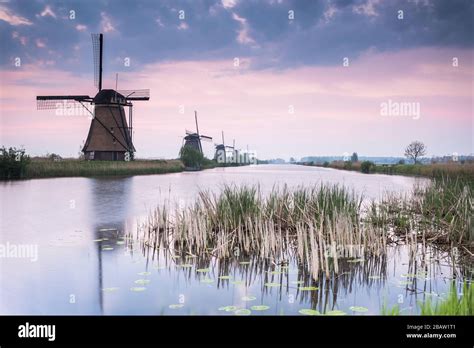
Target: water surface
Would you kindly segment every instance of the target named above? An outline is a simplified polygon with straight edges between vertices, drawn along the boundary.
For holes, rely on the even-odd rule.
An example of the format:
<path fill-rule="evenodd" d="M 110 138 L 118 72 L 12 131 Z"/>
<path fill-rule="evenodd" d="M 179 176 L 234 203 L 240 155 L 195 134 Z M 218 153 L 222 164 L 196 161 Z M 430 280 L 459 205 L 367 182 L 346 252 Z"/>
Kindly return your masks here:
<path fill-rule="evenodd" d="M 409 258 L 407 246 L 390 248 L 385 256 L 352 262 L 341 262 L 339 273 L 315 280 L 299 265 L 292 263 L 285 267 L 250 259 L 227 260 L 182 258 L 164 251 L 157 255 L 141 248 L 140 243 L 131 243 L 124 236 L 136 230 L 137 221 L 143 221 L 157 205 L 168 200 L 184 205 L 192 201 L 200 190 L 218 191 L 226 184 L 258 184 L 264 194 L 276 186 L 288 185 L 341 184 L 364 196 L 367 201 L 379 199 L 385 192 L 410 193 L 414 184 L 424 184 L 426 180 L 400 176 L 370 175 L 332 169 L 289 165 L 261 165 L 236 168 L 221 168 L 197 172 L 115 178 L 59 178 L 0 182 L 0 244 L 5 245 L 33 244 L 38 247 L 37 261 L 26 258 L 0 258 L 0 314 L 211 314 L 234 315 L 220 307 L 233 306 L 243 309 L 261 305 L 268 306 L 267 311 L 251 310 L 253 315 L 270 314 L 299 315 L 300 309 L 315 309 L 321 312 L 337 310 L 356 315 L 379 314 L 383 303 L 390 305 L 399 304 L 405 314 L 417 313 L 416 302 L 429 296 L 444 297 L 452 278 L 460 276 L 461 268 L 453 264 L 449 254 L 430 249 Z M 301 286 L 314 286 L 319 290 L 301 291 Z M 353 311 L 354 307 L 364 307 L 363 312 Z M 208 267 L 208 272 L 197 272 Z M 231 279 L 218 279 L 223 275 Z M 192 267 L 178 267 L 184 264 Z"/>

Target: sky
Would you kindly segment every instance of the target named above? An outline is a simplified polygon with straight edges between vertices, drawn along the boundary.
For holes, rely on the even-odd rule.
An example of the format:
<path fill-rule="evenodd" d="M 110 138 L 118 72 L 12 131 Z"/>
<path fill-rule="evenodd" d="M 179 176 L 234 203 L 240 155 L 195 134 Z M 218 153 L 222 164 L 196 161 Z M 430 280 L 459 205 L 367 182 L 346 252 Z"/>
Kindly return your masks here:
<path fill-rule="evenodd" d="M 77 156 L 88 133 L 90 122 L 86 112 L 60 116 L 53 110 L 36 110 L 36 95 L 95 95 L 91 33 L 104 33 L 104 88 L 114 88 L 118 73 L 118 89 L 150 89 L 150 101 L 134 103 L 134 145 L 140 158 L 176 158 L 186 129 L 194 130 L 194 109 L 198 112 L 200 133 L 214 137 L 213 141 L 203 144 L 207 156 L 212 158 L 214 143 L 221 143 L 222 130 L 228 145 L 235 139 L 236 147 L 253 149 L 261 159 L 329 155 L 339 156 L 356 151 L 360 156 L 403 156 L 404 148 L 413 140 L 425 142 L 428 156 L 474 153 L 473 75 L 474 71 L 474 0 L 333 0 L 309 1 L 247 0 L 135 1 L 128 0 L 38 1 L 1 0 L 0 6 L 0 146 L 23 146 L 32 155 L 55 153 L 65 156 Z"/>

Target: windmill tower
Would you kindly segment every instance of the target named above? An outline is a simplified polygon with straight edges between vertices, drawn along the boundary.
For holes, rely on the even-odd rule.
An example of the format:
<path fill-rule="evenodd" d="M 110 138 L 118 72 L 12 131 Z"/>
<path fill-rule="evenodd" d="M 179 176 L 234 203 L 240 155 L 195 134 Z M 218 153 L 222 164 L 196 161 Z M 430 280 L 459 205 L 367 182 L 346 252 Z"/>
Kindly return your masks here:
<path fill-rule="evenodd" d="M 226 146 L 225 144 L 224 133 L 222 130 L 222 144 L 215 144 L 215 151 L 214 160 L 218 162 L 219 163 L 224 163 L 231 162 L 233 158 L 234 148 L 233 146 Z"/>
<path fill-rule="evenodd" d="M 145 101 L 149 100 L 149 89 L 135 90 L 124 90 L 102 89 L 103 57 L 103 34 L 92 34 L 95 85 L 98 89 L 98 93 L 93 98 L 87 95 L 40 96 L 37 96 L 37 107 L 39 110 L 46 109 L 56 109 L 65 105 L 78 103 L 84 107 L 93 117 L 90 125 L 89 132 L 82 151 L 88 160 L 132 160 L 135 150 L 132 140 L 132 134 L 133 130 L 132 121 L 133 106 L 132 101 Z M 93 113 L 84 105 L 88 103 L 94 106 L 94 111 Z M 127 122 L 125 108 L 128 107 L 128 124 Z"/>
<path fill-rule="evenodd" d="M 203 155 L 201 140 L 208 141 L 212 141 L 212 137 L 206 136 L 199 133 L 198 121 L 197 116 L 197 112 L 195 111 L 196 132 L 193 132 L 186 130 L 186 135 L 184 138 L 184 143 L 183 147 L 189 147 L 193 148 L 197 150 Z"/>

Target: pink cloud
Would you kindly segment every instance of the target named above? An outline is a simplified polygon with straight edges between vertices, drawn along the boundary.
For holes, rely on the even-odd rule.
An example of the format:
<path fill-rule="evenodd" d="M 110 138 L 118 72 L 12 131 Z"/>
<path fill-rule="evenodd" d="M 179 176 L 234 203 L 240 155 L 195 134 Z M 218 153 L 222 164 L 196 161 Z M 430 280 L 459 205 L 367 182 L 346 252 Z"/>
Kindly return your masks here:
<path fill-rule="evenodd" d="M 8 23 L 13 26 L 26 25 L 32 25 L 33 23 L 27 19 L 18 15 L 14 13 L 9 9 L 3 6 L 0 6 L 0 20 L 2 20 Z"/>

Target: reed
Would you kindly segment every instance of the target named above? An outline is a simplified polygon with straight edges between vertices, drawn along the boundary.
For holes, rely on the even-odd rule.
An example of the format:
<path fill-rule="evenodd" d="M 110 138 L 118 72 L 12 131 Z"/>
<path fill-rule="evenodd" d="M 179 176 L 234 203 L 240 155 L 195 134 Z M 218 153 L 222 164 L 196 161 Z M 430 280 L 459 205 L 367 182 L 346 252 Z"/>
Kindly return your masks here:
<path fill-rule="evenodd" d="M 339 185 L 330 186 L 300 187 L 291 190 L 286 186 L 273 188 L 271 192 L 264 195 L 258 186 L 226 186 L 218 193 L 201 190 L 196 201 L 184 208 L 167 204 L 157 208 L 140 228 L 146 246 L 155 250 L 162 248 L 178 254 L 220 259 L 240 257 L 253 257 L 274 262 L 291 259 L 302 265 L 317 279 L 323 273 L 328 279 L 333 272 L 338 273 L 348 259 L 355 258 L 368 260 L 373 256 L 385 255 L 387 245 L 395 243 L 409 244 L 415 250 L 420 243 L 424 250 L 429 243 L 460 247 L 472 256 L 472 189 L 461 181 L 450 179 L 436 180 L 431 185 L 417 188 L 413 195 L 404 197 L 388 196 L 380 202 L 374 202 L 367 208 L 362 206 L 363 198 Z"/>
<path fill-rule="evenodd" d="M 376 226 L 380 227 L 385 226 L 390 228 L 400 237 L 404 238 L 409 234 L 419 240 L 452 246 L 462 246 L 463 250 L 471 254 L 474 246 L 474 227 L 472 218 L 474 211 L 473 189 L 468 181 L 457 178 L 442 177 L 433 179 L 430 184 L 420 187 L 415 187 L 412 195 L 408 197 L 393 195 L 388 195 L 379 203 L 372 203 L 367 215 L 367 221 Z"/>
<path fill-rule="evenodd" d="M 380 254 L 386 245 L 382 230 L 371 226 L 362 229 L 359 220 L 362 198 L 340 186 L 321 186 L 311 188 L 299 187 L 291 191 L 286 187 L 273 189 L 268 195 L 262 196 L 259 186 L 227 186 L 218 194 L 207 191 L 201 192 L 197 201 L 183 210 L 176 206 L 172 213 L 169 206 L 159 207 L 141 227 L 142 232 L 149 247 L 170 249 L 182 254 L 227 258 L 238 256 L 249 256 L 272 260 L 279 260 L 295 257 L 297 262 L 307 266 L 316 280 L 322 271 L 328 278 L 333 269 L 337 272 L 339 263 L 345 259 L 353 257 L 356 252 L 363 258 L 369 254 Z"/>

